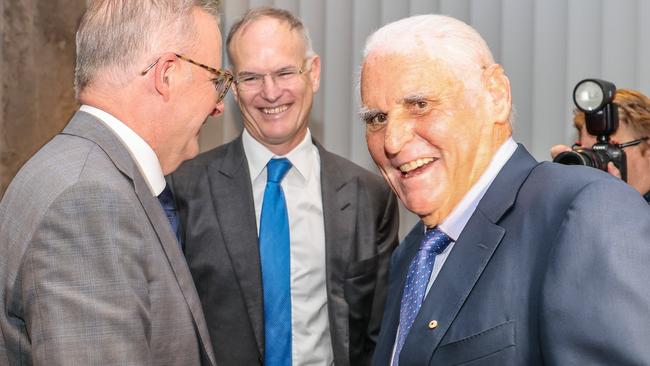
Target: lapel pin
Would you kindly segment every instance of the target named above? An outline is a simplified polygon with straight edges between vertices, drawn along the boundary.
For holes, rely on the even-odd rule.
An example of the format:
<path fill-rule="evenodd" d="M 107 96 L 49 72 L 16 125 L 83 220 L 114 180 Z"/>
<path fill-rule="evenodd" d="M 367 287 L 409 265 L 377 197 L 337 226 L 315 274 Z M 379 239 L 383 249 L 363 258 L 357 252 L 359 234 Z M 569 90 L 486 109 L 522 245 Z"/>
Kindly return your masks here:
<path fill-rule="evenodd" d="M 438 326 L 438 322 L 435 320 L 431 320 L 428 324 L 429 329 L 434 329 Z"/>

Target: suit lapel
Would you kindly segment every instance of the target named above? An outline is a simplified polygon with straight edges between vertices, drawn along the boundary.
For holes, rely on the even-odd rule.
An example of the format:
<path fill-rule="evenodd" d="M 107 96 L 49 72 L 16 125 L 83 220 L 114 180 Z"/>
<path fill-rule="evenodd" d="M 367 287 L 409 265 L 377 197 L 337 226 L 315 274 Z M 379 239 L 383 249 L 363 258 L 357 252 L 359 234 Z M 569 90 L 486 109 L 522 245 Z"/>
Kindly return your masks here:
<path fill-rule="evenodd" d="M 199 334 L 201 343 L 208 356 L 212 365 L 216 365 L 214 356 L 201 304 L 192 279 L 189 269 L 180 249 L 177 239 L 172 231 L 164 212 L 157 198 L 153 197 L 141 174 L 139 172 L 134 175 L 134 181 L 135 191 L 154 229 L 160 240 L 164 252 L 176 277 L 177 281 L 192 314 L 194 322 Z"/>
<path fill-rule="evenodd" d="M 207 167 L 207 172 L 216 215 L 226 248 L 243 295 L 247 310 L 254 332 L 260 354 L 263 354 L 264 334 L 262 284 L 257 228 L 250 176 L 243 147 L 241 136 L 231 143 L 225 156 L 221 159 L 216 160 Z"/>
<path fill-rule="evenodd" d="M 454 247 L 426 298 L 405 342 L 400 358 L 400 364 L 428 364 L 429 360 L 475 284 L 504 235 L 505 230 L 487 220 L 480 212 L 475 212 L 463 231 Z M 434 329 L 429 329 L 428 325 L 431 320 L 436 320 L 439 325 Z M 410 348 L 418 352 L 409 352 Z"/>
<path fill-rule="evenodd" d="M 212 365 L 216 365 L 215 360 L 201 306 L 190 272 L 164 212 L 157 199 L 153 196 L 128 151 L 121 142 L 103 123 L 87 113 L 77 112 L 70 123 L 62 133 L 74 135 L 85 138 L 94 142 L 105 152 L 119 170 L 133 181 L 135 193 L 142 205 L 144 210 L 156 233 L 189 308 L 203 347 Z"/>
<path fill-rule="evenodd" d="M 408 270 L 411 262 L 416 254 L 424 232 L 424 226 L 420 220 L 404 239 L 390 260 L 398 262 L 391 263 L 389 277 L 388 294 L 385 307 L 379 339 L 376 349 L 377 354 L 374 358 L 379 364 L 389 364 L 392 356 L 393 346 L 396 339 L 397 331 L 399 323 L 399 316 L 401 304 L 401 300 Z"/>
<path fill-rule="evenodd" d="M 356 177 L 346 176 L 338 167 L 334 156 L 323 148 L 318 142 L 314 141 L 319 151 L 321 166 L 321 190 L 324 222 L 326 255 L 326 282 L 328 298 L 328 307 L 330 320 L 333 346 L 334 350 L 344 350 L 342 355 L 335 355 L 336 360 L 340 363 L 349 363 L 349 331 L 348 306 L 343 296 L 344 291 L 343 286 L 346 271 L 349 261 L 351 247 L 353 244 L 357 213 L 357 208 L 358 181 Z M 339 359 L 346 356 L 345 360 Z"/>
<path fill-rule="evenodd" d="M 519 189 L 537 162 L 520 145 L 490 186 L 462 232 L 424 302 L 407 338 L 400 356 L 400 364 L 427 364 L 484 270 L 506 233 L 505 229 L 499 226 L 498 222 L 514 203 Z M 439 323 L 434 329 L 429 329 L 429 323 L 433 319 Z"/>

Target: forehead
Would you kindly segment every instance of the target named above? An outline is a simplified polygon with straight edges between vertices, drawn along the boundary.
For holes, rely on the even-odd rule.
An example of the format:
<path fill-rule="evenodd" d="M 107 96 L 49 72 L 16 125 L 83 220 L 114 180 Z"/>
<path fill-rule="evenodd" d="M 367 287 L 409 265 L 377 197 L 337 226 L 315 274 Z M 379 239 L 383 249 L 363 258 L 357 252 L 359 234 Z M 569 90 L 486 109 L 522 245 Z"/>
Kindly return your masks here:
<path fill-rule="evenodd" d="M 282 67 L 301 61 L 305 53 L 304 42 L 299 32 L 291 29 L 287 22 L 269 17 L 260 17 L 243 26 L 232 39 L 231 48 L 236 68 L 241 69 L 248 68 L 267 70 L 272 70 L 278 67 Z"/>
<path fill-rule="evenodd" d="M 435 57 L 425 52 L 416 52 L 409 53 L 384 53 L 372 54 L 367 57 L 363 65 L 361 75 L 361 94 L 364 105 L 368 107 L 378 107 L 382 104 L 390 104 L 400 102 L 403 98 L 413 95 L 436 96 L 445 96 L 458 95 L 465 87 L 464 80 L 458 77 L 458 70 L 454 69 L 450 63 L 441 58 Z"/>
<path fill-rule="evenodd" d="M 221 34 L 216 19 L 209 14 L 203 11 L 195 9 L 193 13 L 195 21 L 196 30 L 195 35 L 196 43 L 201 47 L 197 47 L 199 52 L 208 52 L 211 58 L 214 56 L 220 59 L 213 66 L 219 67 L 221 60 L 220 61 L 221 53 Z"/>

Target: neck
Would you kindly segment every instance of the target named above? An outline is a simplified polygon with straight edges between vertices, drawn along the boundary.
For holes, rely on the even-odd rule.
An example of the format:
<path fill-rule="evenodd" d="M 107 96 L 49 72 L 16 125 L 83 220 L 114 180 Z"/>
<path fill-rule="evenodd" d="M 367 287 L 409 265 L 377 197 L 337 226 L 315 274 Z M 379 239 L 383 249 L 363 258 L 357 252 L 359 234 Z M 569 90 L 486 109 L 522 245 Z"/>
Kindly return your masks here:
<path fill-rule="evenodd" d="M 131 129 L 155 150 L 154 135 L 149 121 L 151 116 L 142 109 L 143 101 L 132 93 L 128 86 L 119 90 L 110 90 L 95 88 L 84 90 L 80 95 L 79 99 L 81 103 L 100 109 L 110 114 L 115 117 Z"/>

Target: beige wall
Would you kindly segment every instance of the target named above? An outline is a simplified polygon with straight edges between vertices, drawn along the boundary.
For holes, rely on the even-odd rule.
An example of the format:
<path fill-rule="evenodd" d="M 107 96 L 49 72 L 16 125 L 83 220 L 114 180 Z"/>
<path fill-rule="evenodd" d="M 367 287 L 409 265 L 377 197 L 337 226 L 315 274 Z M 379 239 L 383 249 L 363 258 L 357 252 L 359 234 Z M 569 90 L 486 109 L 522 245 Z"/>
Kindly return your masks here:
<path fill-rule="evenodd" d="M 0 196 L 4 193 L 7 186 L 19 168 L 33 153 L 52 137 L 61 130 L 77 106 L 74 99 L 73 84 L 74 58 L 74 35 L 81 16 L 85 8 L 85 0 L 0 0 L 0 81 Z"/>

